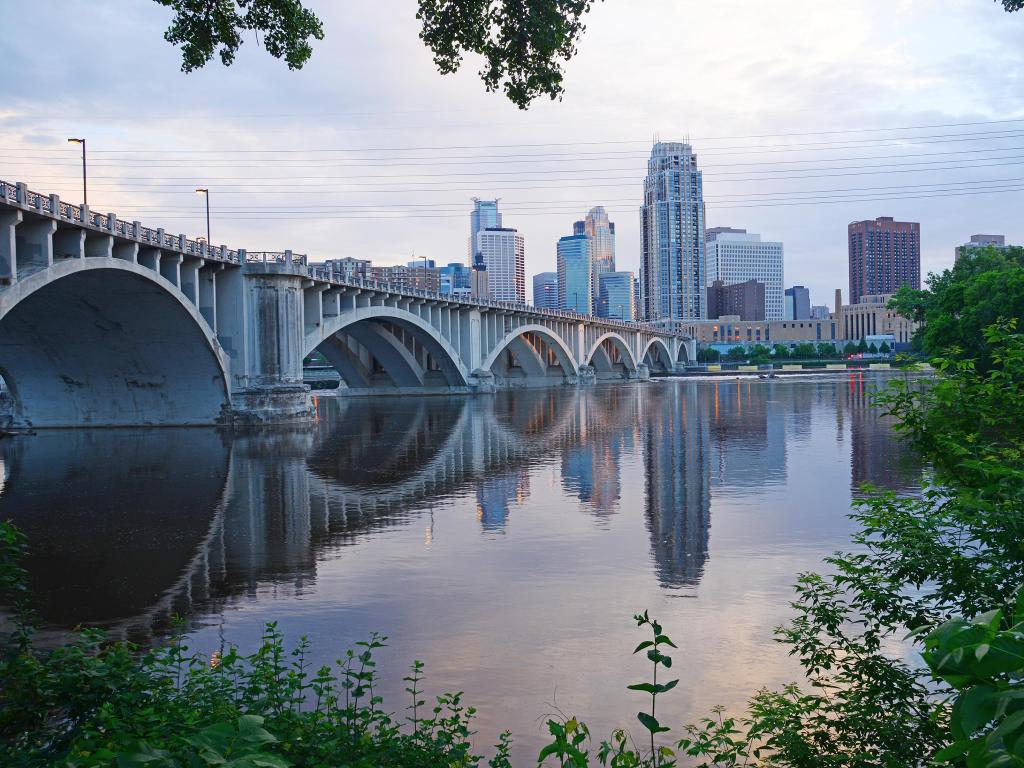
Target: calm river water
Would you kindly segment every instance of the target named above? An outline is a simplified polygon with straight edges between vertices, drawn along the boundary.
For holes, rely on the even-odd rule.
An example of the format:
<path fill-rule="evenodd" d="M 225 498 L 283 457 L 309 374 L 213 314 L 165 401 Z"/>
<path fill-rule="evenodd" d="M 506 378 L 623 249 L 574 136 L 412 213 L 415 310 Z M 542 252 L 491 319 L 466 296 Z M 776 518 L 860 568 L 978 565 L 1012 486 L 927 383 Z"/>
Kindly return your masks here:
<path fill-rule="evenodd" d="M 597 737 L 631 721 L 644 699 L 624 686 L 645 679 L 648 665 L 629 653 L 641 637 L 630 616 L 648 608 L 679 645 L 674 666 L 681 685 L 658 706 L 663 723 L 695 719 L 717 703 L 738 707 L 755 689 L 797 679 L 798 668 L 772 639 L 772 628 L 789 618 L 793 578 L 848 542 L 850 501 L 863 481 L 894 489 L 911 489 L 920 477 L 869 403 L 869 392 L 886 381 L 880 374 L 847 373 L 771 380 L 664 380 L 656 383 L 510 392 L 479 398 L 319 399 L 316 428 L 237 437 L 200 429 L 57 431 L 0 441 L 0 519 L 13 519 L 28 535 L 33 549 L 28 564 L 42 614 L 54 630 L 88 623 L 143 642 L 161 636 L 174 612 L 188 617 L 193 648 L 209 654 L 226 641 L 251 650 L 265 622 L 278 621 L 290 642 L 308 634 L 318 662 L 330 663 L 354 642 L 377 630 L 391 639 L 380 656 L 386 706 L 395 711 L 406 705 L 401 678 L 414 658 L 427 662 L 427 691 L 462 690 L 479 711 L 478 744 L 484 750 L 505 726 L 514 733 L 516 762 L 529 765 L 544 737 L 543 715 L 557 708 L 586 718 Z"/>

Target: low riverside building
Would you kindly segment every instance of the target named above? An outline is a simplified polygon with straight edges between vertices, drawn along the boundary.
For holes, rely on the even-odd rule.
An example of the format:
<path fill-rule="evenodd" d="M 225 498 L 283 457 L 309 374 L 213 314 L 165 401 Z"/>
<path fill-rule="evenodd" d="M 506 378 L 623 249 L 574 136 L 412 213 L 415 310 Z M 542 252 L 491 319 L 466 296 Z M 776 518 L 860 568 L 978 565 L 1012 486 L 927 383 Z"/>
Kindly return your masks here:
<path fill-rule="evenodd" d="M 783 344 L 791 347 L 803 343 L 829 343 L 839 346 L 873 337 L 891 337 L 898 348 L 909 344 L 917 327 L 913 321 L 901 316 L 887 306 L 891 295 L 871 295 L 862 297 L 862 301 L 852 305 L 842 305 L 842 290 L 836 290 L 836 305 L 839 310 L 822 319 L 772 321 L 756 321 L 744 320 L 738 315 L 725 315 L 718 318 L 681 324 L 680 331 L 692 336 L 700 345 L 726 347 L 760 344 L 768 345 Z"/>

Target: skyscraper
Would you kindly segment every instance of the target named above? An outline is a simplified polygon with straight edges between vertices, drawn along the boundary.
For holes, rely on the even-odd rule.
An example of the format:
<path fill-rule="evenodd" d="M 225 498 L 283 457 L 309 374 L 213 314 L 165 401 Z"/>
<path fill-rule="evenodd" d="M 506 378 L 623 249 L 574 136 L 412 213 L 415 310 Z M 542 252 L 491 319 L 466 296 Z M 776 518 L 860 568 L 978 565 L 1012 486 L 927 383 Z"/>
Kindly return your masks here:
<path fill-rule="evenodd" d="M 486 271 L 488 296 L 493 300 L 526 303 L 525 279 L 525 258 L 524 239 L 515 229 L 499 227 L 481 229 L 476 234 L 473 266 L 476 271 Z"/>
<path fill-rule="evenodd" d="M 592 313 L 594 303 L 593 296 L 593 272 L 591 250 L 591 238 L 584 234 L 575 234 L 560 238 L 557 247 L 558 308 L 587 315 Z"/>
<path fill-rule="evenodd" d="M 858 304 L 862 296 L 891 294 L 905 285 L 915 289 L 920 289 L 920 224 L 915 222 L 897 222 L 891 217 L 880 217 L 876 219 L 850 223 L 848 227 L 850 304 Z"/>
<path fill-rule="evenodd" d="M 785 308 L 783 320 L 807 320 L 811 318 L 811 311 L 809 295 L 809 290 L 803 286 L 794 286 L 786 289 L 784 293 L 785 299 Z"/>
<path fill-rule="evenodd" d="M 477 198 L 473 198 L 474 208 L 471 214 L 471 231 L 469 241 L 471 250 L 475 245 L 477 233 L 481 230 L 491 228 L 500 228 L 502 224 L 502 218 L 498 206 L 499 200 L 484 200 Z"/>
<path fill-rule="evenodd" d="M 558 296 L 558 276 L 557 272 L 542 272 L 533 276 L 533 305 L 539 309 L 559 309 Z"/>
<path fill-rule="evenodd" d="M 502 216 L 498 207 L 498 200 L 484 200 L 473 197 L 474 207 L 471 213 L 471 230 L 469 240 L 469 263 L 474 273 L 472 279 L 474 296 L 502 301 L 525 303 L 526 296 L 524 240 L 515 229 L 502 227 Z"/>
<path fill-rule="evenodd" d="M 592 309 L 592 314 L 599 315 L 597 303 L 600 297 L 599 279 L 601 274 L 615 271 L 615 224 L 610 222 L 606 211 L 601 205 L 591 208 L 584 220 L 574 223 L 574 235 L 584 234 L 591 239 L 590 247 L 592 263 L 592 294 L 594 305 Z"/>
<path fill-rule="evenodd" d="M 641 313 L 644 320 L 667 323 L 702 319 L 705 315 L 705 214 L 702 193 L 702 175 L 697 166 L 697 159 L 689 144 L 674 142 L 658 142 L 653 146 L 644 183 L 644 202 L 641 208 L 641 264 L 640 275 Z"/>
<path fill-rule="evenodd" d="M 627 321 L 631 321 L 635 319 L 634 296 L 634 277 L 632 272 L 626 271 L 607 271 L 598 276 L 599 291 L 597 305 L 597 316 L 605 318 Z"/>
<path fill-rule="evenodd" d="M 784 320 L 783 292 L 784 271 L 783 264 L 783 243 L 775 241 L 761 241 L 761 235 L 727 227 L 718 227 L 708 230 L 706 248 L 706 284 L 710 286 L 719 279 L 726 287 L 753 279 L 765 285 L 765 320 Z"/>

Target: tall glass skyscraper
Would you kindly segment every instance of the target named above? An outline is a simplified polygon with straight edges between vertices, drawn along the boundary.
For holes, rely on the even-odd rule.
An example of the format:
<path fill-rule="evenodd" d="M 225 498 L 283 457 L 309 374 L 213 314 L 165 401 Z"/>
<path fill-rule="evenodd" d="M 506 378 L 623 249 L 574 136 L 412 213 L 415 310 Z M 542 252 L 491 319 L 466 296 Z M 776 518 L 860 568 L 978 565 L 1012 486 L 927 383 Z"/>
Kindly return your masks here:
<path fill-rule="evenodd" d="M 641 262 L 640 275 L 641 315 L 644 320 L 667 323 L 703 319 L 706 313 L 705 276 L 705 213 L 702 191 L 702 173 L 697 167 L 697 159 L 689 144 L 674 142 L 658 142 L 653 146 L 644 183 L 644 202 L 641 208 Z"/>
<path fill-rule="evenodd" d="M 592 294 L 594 302 L 592 313 L 596 315 L 600 314 L 597 303 L 600 295 L 599 279 L 601 274 L 615 271 L 615 224 L 610 222 L 606 210 L 601 206 L 596 206 L 590 210 L 584 220 L 574 223 L 574 235 L 584 234 L 591 239 L 592 279 Z"/>
<path fill-rule="evenodd" d="M 591 245 L 590 238 L 583 233 L 559 238 L 557 248 L 558 298 L 560 308 L 586 315 L 591 314 L 594 303 L 593 292 Z"/>
<path fill-rule="evenodd" d="M 502 218 L 498 206 L 499 200 L 484 200 L 477 198 L 473 198 L 474 208 L 471 214 L 471 230 L 469 242 L 472 247 L 476 240 L 477 233 L 483 229 L 498 228 L 502 227 Z"/>

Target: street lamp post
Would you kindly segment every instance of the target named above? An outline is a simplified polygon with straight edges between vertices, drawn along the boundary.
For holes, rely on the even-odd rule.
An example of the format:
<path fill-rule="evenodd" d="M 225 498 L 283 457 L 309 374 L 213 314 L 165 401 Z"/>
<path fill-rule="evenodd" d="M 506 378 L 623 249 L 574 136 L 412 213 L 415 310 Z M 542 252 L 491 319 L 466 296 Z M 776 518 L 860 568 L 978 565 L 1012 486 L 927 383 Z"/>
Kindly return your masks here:
<path fill-rule="evenodd" d="M 86 138 L 69 138 L 67 143 L 73 143 L 80 144 L 82 148 L 82 172 L 83 194 L 83 205 L 87 205 L 87 171 L 86 148 Z"/>
<path fill-rule="evenodd" d="M 195 193 L 204 195 L 206 211 L 207 247 L 211 249 L 212 245 L 210 237 L 210 219 L 209 196 L 209 189 L 205 188 L 197 188 Z"/>

